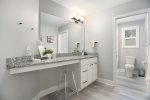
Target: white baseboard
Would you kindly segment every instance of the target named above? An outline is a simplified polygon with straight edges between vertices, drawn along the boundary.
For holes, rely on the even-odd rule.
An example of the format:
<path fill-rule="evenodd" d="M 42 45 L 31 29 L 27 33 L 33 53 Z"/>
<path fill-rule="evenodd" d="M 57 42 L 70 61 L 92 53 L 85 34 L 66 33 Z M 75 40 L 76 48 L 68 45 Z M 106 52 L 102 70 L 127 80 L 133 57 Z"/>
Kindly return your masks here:
<path fill-rule="evenodd" d="M 56 85 L 54 86 L 49 88 L 41 91 L 31 100 L 40 100 L 40 98 L 49 94 L 56 91 L 58 89 L 58 85 Z M 113 81 L 101 78 L 98 78 L 97 81 L 104 84 L 111 86 L 115 86 L 114 85 Z M 62 89 L 63 88 L 65 84 L 64 83 L 60 85 L 60 89 Z"/>
<path fill-rule="evenodd" d="M 54 92 L 57 91 L 58 87 L 58 85 L 51 87 L 47 89 L 41 91 L 31 100 L 40 100 L 40 98 Z M 62 89 L 63 88 L 65 84 L 63 84 L 65 83 L 61 84 L 59 88 Z"/>
<path fill-rule="evenodd" d="M 97 81 L 98 82 L 111 86 L 114 86 L 114 82 L 113 81 L 102 78 L 98 78 Z"/>

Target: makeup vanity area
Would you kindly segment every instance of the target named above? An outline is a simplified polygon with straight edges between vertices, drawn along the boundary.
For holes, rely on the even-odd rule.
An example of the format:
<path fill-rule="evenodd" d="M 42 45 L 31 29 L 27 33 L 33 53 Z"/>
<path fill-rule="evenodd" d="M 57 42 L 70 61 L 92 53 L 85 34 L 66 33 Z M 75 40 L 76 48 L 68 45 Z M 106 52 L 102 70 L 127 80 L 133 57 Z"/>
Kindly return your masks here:
<path fill-rule="evenodd" d="M 98 58 L 98 54 L 96 53 L 87 53 L 87 55 L 83 55 L 85 54 L 81 53 L 85 51 L 85 37 L 84 24 L 82 23 L 76 23 L 71 19 L 67 20 L 50 14 L 44 11 L 40 8 L 41 9 L 39 13 L 40 17 L 39 22 L 39 39 L 37 44 L 37 49 L 39 49 L 39 52 L 38 57 L 30 57 L 34 55 L 33 54 L 31 50 L 31 56 L 27 56 L 11 58 L 7 58 L 6 61 L 7 69 L 9 69 L 9 73 L 12 75 L 17 75 L 25 73 L 31 73 L 35 71 L 50 70 L 50 69 L 59 68 L 66 66 L 65 68 L 71 69 L 75 74 L 75 78 L 77 85 L 78 91 L 82 90 L 83 89 L 92 83 L 97 80 L 97 74 Z M 45 89 L 39 91 L 40 96 L 39 97 L 39 98 L 46 95 L 56 91 L 58 89 L 57 88 L 49 90 Z M 47 55 L 42 55 L 44 51 L 41 50 L 45 50 L 48 49 L 46 48 L 53 50 L 53 54 L 51 58 L 49 58 L 48 59 Z M 41 46 L 45 49 L 40 50 L 38 47 Z M 28 47 L 29 52 L 30 51 L 30 47 Z M 45 57 L 47 57 L 47 58 L 46 60 Z M 48 87 L 51 88 L 51 86 Z M 40 39 L 40 44 L 39 42 Z"/>
<path fill-rule="evenodd" d="M 12 62 L 8 61 L 7 66 L 10 71 L 10 74 L 18 74 L 30 72 L 35 71 L 44 70 L 57 67 L 61 67 L 66 65 L 70 65 L 70 67 L 73 63 L 74 65 L 74 67 L 77 67 L 72 69 L 76 69 L 77 72 L 79 76 L 77 77 L 79 77 L 77 81 L 79 82 L 78 87 L 79 90 L 81 90 L 93 82 L 96 81 L 97 77 L 97 59 L 98 59 L 96 54 L 90 54 L 92 55 L 82 56 L 59 57 L 54 59 L 49 59 L 43 60 L 36 62 L 38 61 L 33 62 L 35 61 L 26 62 L 26 63 L 19 61 L 20 62 L 15 61 L 17 62 Z M 8 60 L 12 60 L 10 57 Z M 11 63 L 16 63 L 16 65 L 14 64 Z"/>

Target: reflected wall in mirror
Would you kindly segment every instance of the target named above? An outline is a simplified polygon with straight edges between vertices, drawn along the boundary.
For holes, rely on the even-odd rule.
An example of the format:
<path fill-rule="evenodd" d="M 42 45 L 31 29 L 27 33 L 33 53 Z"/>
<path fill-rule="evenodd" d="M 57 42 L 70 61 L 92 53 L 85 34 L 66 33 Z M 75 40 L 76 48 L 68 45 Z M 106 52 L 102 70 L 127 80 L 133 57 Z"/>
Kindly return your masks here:
<path fill-rule="evenodd" d="M 64 53 L 81 52 L 83 50 L 84 46 L 84 32 L 83 25 L 81 24 L 77 24 L 70 20 L 66 20 L 62 18 L 51 15 L 47 13 L 41 12 L 40 15 L 40 39 L 45 47 L 47 48 L 51 48 L 56 53 Z"/>

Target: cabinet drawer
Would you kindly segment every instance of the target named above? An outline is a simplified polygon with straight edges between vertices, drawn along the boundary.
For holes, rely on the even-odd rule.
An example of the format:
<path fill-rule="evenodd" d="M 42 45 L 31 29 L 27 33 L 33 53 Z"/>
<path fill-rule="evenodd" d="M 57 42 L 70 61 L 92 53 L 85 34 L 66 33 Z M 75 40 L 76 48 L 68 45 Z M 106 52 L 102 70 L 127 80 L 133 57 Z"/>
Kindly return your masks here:
<path fill-rule="evenodd" d="M 93 57 L 95 58 L 90 58 L 81 60 L 81 66 L 87 65 L 90 64 L 97 63 L 97 57 Z"/>
<path fill-rule="evenodd" d="M 87 72 L 88 70 L 88 65 L 84 65 L 86 66 L 82 66 L 81 69 L 81 73 Z"/>
<path fill-rule="evenodd" d="M 87 86 L 88 82 L 88 71 L 87 66 L 83 66 L 81 69 L 81 87 L 83 88 Z"/>
<path fill-rule="evenodd" d="M 81 87 L 82 89 L 88 85 L 88 81 L 84 81 L 81 83 Z"/>
<path fill-rule="evenodd" d="M 81 69 L 81 82 L 84 82 L 88 80 L 88 66 L 83 66 Z"/>

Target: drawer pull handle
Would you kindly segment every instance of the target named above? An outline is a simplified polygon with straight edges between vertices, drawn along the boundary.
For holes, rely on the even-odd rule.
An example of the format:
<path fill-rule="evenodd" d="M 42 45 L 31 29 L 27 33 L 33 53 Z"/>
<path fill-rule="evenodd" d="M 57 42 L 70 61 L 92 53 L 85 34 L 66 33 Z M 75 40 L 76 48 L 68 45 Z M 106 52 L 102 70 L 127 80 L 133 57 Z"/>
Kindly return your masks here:
<path fill-rule="evenodd" d="M 87 72 L 87 70 L 82 71 L 85 72 Z"/>
<path fill-rule="evenodd" d="M 85 83 L 87 83 L 87 81 L 82 82 Z"/>

